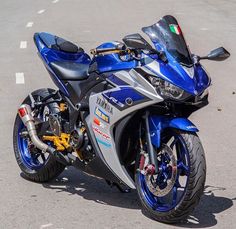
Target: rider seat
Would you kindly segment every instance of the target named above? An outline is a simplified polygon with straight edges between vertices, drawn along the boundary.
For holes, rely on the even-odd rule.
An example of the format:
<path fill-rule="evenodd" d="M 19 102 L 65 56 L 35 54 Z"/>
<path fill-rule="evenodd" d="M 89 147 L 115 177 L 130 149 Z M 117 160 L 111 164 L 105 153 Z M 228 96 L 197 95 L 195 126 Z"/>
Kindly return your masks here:
<path fill-rule="evenodd" d="M 88 72 L 89 64 L 85 64 L 68 61 L 64 61 L 62 62 L 53 62 L 50 64 L 52 69 L 53 69 L 57 76 L 62 80 L 83 80 L 88 78 Z"/>

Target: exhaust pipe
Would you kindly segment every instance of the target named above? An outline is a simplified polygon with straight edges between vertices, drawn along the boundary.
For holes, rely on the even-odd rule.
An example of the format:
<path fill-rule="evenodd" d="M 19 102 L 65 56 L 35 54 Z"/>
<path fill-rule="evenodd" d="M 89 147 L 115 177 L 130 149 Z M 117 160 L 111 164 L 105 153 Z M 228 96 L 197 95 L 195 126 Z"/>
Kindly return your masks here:
<path fill-rule="evenodd" d="M 50 146 L 49 146 L 39 139 L 37 133 L 35 125 L 35 121 L 32 115 L 32 111 L 30 106 L 27 104 L 22 104 L 18 110 L 18 113 L 22 121 L 26 127 L 31 140 L 35 146 L 37 148 L 43 151 L 43 152 L 47 152 L 52 155 L 55 156 L 56 160 L 57 160 L 65 165 L 70 165 L 70 159 L 65 155 L 64 155 L 60 152 L 59 152 L 54 148 Z"/>

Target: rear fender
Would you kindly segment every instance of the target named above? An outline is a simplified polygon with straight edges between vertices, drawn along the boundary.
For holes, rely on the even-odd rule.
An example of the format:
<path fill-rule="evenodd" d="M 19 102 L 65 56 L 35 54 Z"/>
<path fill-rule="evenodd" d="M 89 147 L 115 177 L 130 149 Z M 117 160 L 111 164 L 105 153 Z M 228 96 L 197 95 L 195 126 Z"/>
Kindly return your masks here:
<path fill-rule="evenodd" d="M 165 129 L 169 128 L 173 128 L 190 132 L 198 132 L 198 130 L 196 126 L 190 121 L 186 118 L 178 118 L 162 116 L 149 116 L 149 123 L 151 139 L 152 144 L 157 147 L 160 147 L 161 143 L 161 132 Z"/>

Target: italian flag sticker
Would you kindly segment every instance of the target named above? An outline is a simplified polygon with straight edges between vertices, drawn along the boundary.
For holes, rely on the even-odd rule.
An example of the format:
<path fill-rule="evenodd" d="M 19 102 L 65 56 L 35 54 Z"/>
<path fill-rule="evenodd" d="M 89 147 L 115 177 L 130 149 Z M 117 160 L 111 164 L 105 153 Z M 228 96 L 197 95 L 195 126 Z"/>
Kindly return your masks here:
<path fill-rule="evenodd" d="M 182 34 L 181 33 L 181 30 L 179 25 L 171 24 L 169 25 L 171 32 L 172 32 L 178 35 Z"/>

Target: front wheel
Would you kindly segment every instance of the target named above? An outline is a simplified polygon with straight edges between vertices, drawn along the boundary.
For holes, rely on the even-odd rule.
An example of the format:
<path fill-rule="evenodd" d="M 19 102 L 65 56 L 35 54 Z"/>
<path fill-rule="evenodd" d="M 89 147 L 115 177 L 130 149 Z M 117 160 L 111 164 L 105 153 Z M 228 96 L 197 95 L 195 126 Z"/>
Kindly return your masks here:
<path fill-rule="evenodd" d="M 180 131 L 172 129 L 162 135 L 162 147 L 157 151 L 158 171 L 158 175 L 148 175 L 142 174 L 137 168 L 135 178 L 136 186 L 140 200 L 144 208 L 152 218 L 158 221 L 166 223 L 175 223 L 180 222 L 185 219 L 198 203 L 203 192 L 204 188 L 206 173 L 206 162 L 203 148 L 198 136 L 194 133 Z M 140 164 L 140 156 L 138 156 L 138 161 Z"/>

